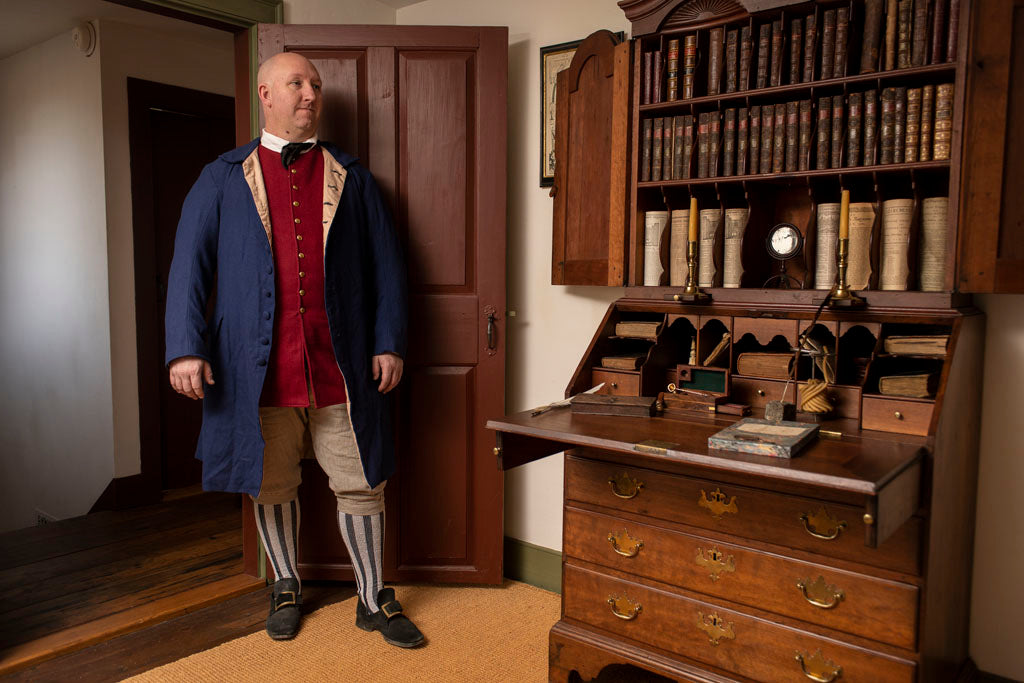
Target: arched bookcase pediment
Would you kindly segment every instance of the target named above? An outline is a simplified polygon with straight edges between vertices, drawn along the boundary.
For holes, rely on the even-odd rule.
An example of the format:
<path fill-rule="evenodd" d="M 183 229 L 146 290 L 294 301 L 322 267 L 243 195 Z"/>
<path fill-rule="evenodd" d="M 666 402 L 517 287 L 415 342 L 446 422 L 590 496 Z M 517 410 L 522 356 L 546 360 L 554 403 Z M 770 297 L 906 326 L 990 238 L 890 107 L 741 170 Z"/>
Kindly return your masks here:
<path fill-rule="evenodd" d="M 618 4 L 632 24 L 632 35 L 635 37 L 659 32 L 698 26 L 746 17 L 752 9 L 735 0 L 621 0 Z M 746 5 L 765 4 L 763 0 L 759 4 L 748 1 Z"/>

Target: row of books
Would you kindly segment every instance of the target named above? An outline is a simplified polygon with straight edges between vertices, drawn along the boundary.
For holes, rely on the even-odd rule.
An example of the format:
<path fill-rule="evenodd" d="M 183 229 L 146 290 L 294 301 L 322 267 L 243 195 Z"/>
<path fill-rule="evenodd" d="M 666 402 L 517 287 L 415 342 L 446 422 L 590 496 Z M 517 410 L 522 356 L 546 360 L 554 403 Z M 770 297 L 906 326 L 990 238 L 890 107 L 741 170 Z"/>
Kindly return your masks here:
<path fill-rule="evenodd" d="M 784 20 L 780 18 L 758 25 L 754 49 L 754 26 L 710 28 L 708 32 L 706 92 L 695 93 L 698 59 L 698 33 L 668 39 L 664 56 L 661 50 L 645 51 L 642 58 L 642 104 L 652 104 L 741 91 L 843 77 L 853 73 L 865 73 L 956 61 L 960 0 L 864 0 L 864 6 L 859 67 L 847 63 L 851 31 L 849 6 L 788 19 L 788 45 Z M 680 50 L 682 46 L 682 67 L 680 71 Z"/>
<path fill-rule="evenodd" d="M 694 115 L 647 118 L 642 123 L 640 182 L 649 182 L 802 171 L 811 170 L 812 142 L 816 140 L 814 169 L 823 169 L 950 159 L 952 128 L 953 83 L 910 88 L 898 87 L 882 89 L 880 99 L 876 90 L 818 98 L 816 113 L 810 100 L 729 109 L 698 114 L 695 126 Z"/>
<path fill-rule="evenodd" d="M 942 291 L 945 287 L 945 259 L 948 222 L 948 197 L 928 197 L 920 202 L 920 229 L 917 242 L 916 267 L 913 272 L 910 266 L 915 200 L 910 198 L 896 198 L 881 202 L 880 242 L 877 285 L 880 290 L 903 291 L 915 286 L 922 291 Z M 742 245 L 750 214 L 748 208 L 702 209 L 699 213 L 697 284 L 702 287 L 739 288 L 743 274 Z M 688 270 L 686 253 L 689 209 L 645 212 L 644 259 L 644 286 L 684 286 Z M 877 205 L 869 202 L 850 203 L 849 242 L 847 282 L 854 291 L 870 288 L 874 267 L 871 255 Z M 828 290 L 835 284 L 840 203 L 818 203 L 814 263 L 814 288 Z M 668 264 L 662 261 L 662 253 L 668 256 Z"/>

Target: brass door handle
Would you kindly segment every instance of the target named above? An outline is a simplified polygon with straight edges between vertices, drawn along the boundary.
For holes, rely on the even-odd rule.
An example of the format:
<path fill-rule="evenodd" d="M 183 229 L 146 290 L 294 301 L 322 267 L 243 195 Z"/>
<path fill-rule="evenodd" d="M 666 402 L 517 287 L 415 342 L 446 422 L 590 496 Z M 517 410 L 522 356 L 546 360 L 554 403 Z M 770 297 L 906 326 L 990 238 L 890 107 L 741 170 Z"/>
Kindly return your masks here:
<path fill-rule="evenodd" d="M 495 323 L 495 315 L 492 311 L 487 314 L 487 326 L 486 330 L 487 342 L 487 348 L 492 351 L 495 347 L 494 345 Z"/>
<path fill-rule="evenodd" d="M 847 525 L 845 521 L 840 521 L 827 512 L 824 507 L 820 507 L 815 513 L 811 514 L 805 513 L 800 515 L 799 519 L 801 520 L 807 533 L 817 538 L 824 540 L 833 540 L 838 538 L 842 529 L 846 528 Z"/>
<path fill-rule="evenodd" d="M 799 652 L 796 653 L 795 658 L 800 664 L 803 672 L 806 677 L 818 683 L 832 683 L 842 675 L 842 667 L 826 659 L 819 648 L 812 656 L 806 656 Z"/>
<path fill-rule="evenodd" d="M 626 473 L 622 473 L 609 478 L 608 482 L 612 493 L 617 497 L 624 499 L 631 499 L 637 496 L 645 484 L 630 477 Z"/>
<path fill-rule="evenodd" d="M 643 540 L 631 538 L 626 530 L 622 530 L 617 534 L 609 533 L 607 539 L 616 553 L 624 557 L 631 558 L 636 557 L 644 545 Z"/>
<path fill-rule="evenodd" d="M 799 579 L 796 583 L 806 601 L 812 605 L 824 609 L 831 609 L 837 606 L 845 597 L 844 591 L 840 590 L 836 586 L 827 584 L 823 576 L 819 575 L 817 579 L 812 582 L 807 579 Z"/>
<path fill-rule="evenodd" d="M 617 617 L 624 620 L 635 620 L 642 610 L 642 606 L 640 603 L 631 601 L 628 597 L 613 595 L 608 597 L 607 601 L 611 606 L 612 613 Z"/>

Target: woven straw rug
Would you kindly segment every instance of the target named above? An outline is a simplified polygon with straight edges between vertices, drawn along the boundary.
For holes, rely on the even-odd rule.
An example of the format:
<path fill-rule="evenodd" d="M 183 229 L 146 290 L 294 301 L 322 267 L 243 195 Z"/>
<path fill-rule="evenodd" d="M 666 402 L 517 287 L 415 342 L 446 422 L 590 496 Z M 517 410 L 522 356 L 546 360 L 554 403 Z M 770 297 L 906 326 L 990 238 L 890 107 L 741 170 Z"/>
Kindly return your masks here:
<path fill-rule="evenodd" d="M 250 682 L 259 681 L 349 681 L 356 683 L 412 681 L 416 683 L 470 681 L 478 682 L 547 681 L 548 631 L 559 618 L 559 595 L 521 583 L 508 581 L 501 587 L 448 587 L 409 585 L 395 587 L 406 614 L 413 618 L 428 639 L 420 648 L 405 650 L 385 644 L 378 632 L 367 633 L 354 626 L 356 598 L 330 605 L 304 617 L 302 629 L 293 641 L 273 641 L 262 632 L 231 641 L 129 679 L 133 682 L 156 683 L 178 683 L 182 681 Z"/>

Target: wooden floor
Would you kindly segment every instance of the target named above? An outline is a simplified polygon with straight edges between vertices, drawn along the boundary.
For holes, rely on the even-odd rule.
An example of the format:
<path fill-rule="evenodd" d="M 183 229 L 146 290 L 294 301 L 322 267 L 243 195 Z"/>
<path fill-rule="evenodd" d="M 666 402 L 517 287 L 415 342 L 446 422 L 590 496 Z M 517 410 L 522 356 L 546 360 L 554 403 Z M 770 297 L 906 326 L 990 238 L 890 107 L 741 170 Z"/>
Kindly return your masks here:
<path fill-rule="evenodd" d="M 269 603 L 264 582 L 241 574 L 241 505 L 236 494 L 200 494 L 174 498 L 158 505 L 117 512 L 103 512 L 0 535 L 0 629 L 0 673 L 14 680 L 53 681 L 79 680 L 114 681 L 262 629 Z M 304 585 L 305 612 L 355 594 L 352 586 L 343 584 Z"/>

